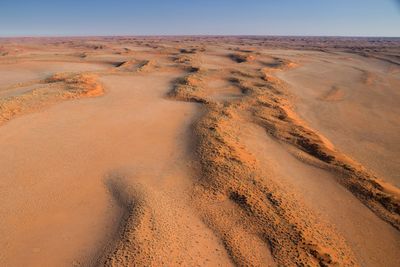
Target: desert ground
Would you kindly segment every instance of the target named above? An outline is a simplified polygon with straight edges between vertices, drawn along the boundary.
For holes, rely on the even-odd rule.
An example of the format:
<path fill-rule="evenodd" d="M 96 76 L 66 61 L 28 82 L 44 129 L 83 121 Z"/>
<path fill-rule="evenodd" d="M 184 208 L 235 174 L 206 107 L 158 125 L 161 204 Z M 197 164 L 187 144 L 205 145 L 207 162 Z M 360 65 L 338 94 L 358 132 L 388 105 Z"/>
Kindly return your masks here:
<path fill-rule="evenodd" d="M 2 38 L 0 45 L 0 266 L 400 266 L 400 38 L 252 37 L 195 37 Z"/>

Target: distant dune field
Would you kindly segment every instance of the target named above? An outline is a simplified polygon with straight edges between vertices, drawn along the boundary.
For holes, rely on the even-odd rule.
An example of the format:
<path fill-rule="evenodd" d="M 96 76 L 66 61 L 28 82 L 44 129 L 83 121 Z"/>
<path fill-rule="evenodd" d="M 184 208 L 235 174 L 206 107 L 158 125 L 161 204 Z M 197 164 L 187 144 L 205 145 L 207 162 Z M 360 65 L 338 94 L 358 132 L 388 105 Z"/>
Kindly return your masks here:
<path fill-rule="evenodd" d="M 195 37 L 116 37 L 0 39 L 0 266 L 400 266 L 400 38 L 252 37 Z"/>

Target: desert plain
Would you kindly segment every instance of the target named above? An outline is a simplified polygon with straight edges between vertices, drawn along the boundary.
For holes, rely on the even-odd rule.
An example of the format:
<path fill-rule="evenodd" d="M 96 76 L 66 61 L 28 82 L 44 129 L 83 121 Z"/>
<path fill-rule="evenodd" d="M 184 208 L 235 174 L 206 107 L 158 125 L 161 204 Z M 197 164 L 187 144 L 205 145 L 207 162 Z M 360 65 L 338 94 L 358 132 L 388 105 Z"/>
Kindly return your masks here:
<path fill-rule="evenodd" d="M 210 36 L 176 37 L 125 37 L 33 38 L 1 38 L 0 46 L 0 266 L 400 266 L 400 38 L 375 38 Z"/>

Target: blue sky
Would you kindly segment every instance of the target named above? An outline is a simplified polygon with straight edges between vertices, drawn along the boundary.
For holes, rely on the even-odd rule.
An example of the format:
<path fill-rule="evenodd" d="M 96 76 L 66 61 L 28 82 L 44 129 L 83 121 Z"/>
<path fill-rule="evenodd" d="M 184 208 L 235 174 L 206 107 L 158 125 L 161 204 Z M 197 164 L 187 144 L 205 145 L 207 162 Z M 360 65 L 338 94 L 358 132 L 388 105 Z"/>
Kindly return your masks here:
<path fill-rule="evenodd" d="M 400 0 L 196 0 L 144 0 L 140 1 L 132 0 L 26 0 L 0 0 L 0 36 L 73 35 L 187 35 L 196 34 L 217 35 L 221 34 L 232 35 L 323 35 L 346 36 L 395 36 L 400 37 Z"/>

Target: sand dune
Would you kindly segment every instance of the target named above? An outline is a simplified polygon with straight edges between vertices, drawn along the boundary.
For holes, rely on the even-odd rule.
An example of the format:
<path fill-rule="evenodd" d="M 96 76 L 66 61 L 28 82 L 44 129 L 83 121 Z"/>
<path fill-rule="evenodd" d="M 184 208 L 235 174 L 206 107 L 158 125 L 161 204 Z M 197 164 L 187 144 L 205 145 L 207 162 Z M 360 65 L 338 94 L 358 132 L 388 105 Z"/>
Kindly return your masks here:
<path fill-rule="evenodd" d="M 387 51 L 400 52 L 384 40 L 373 40 L 387 48 L 363 53 L 367 40 L 333 38 L 328 41 L 310 37 L 307 51 L 302 40 L 286 38 L 214 37 L 119 37 L 101 38 L 0 39 L 0 153 L 0 214 L 1 218 L 0 265 L 5 266 L 324 266 L 398 266 L 400 245 L 399 136 L 400 112 L 398 108 L 400 79 L 396 59 L 391 59 Z"/>
<path fill-rule="evenodd" d="M 17 116 L 39 110 L 58 102 L 67 99 L 97 96 L 104 94 L 104 88 L 97 80 L 96 76 L 89 74 L 56 73 L 42 81 L 35 82 L 40 86 L 33 88 L 24 88 L 25 92 L 20 92 L 14 95 L 6 97 L 0 100 L 0 123 L 3 123 L 12 119 Z M 18 87 L 26 87 L 26 85 L 21 85 Z"/>

